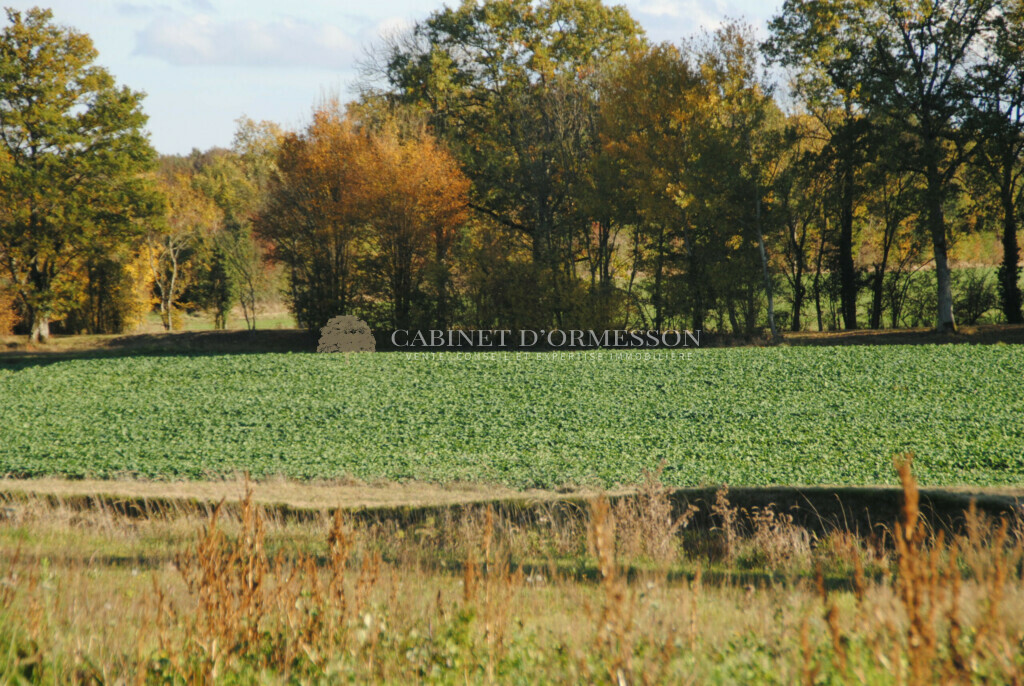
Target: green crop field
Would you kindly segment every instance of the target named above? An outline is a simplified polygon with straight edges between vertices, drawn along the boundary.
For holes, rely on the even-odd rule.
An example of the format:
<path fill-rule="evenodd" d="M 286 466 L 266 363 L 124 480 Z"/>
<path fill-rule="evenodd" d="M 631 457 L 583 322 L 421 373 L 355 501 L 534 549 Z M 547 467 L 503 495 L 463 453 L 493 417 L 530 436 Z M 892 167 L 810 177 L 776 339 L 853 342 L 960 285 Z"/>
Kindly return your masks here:
<path fill-rule="evenodd" d="M 497 482 L 516 487 L 631 483 L 664 460 L 667 484 L 867 484 L 892 482 L 892 454 L 913 451 L 920 480 L 927 484 L 1024 484 L 1024 346 L 929 346 L 711 349 L 696 350 L 681 358 L 668 353 L 615 353 L 445 354 L 429 357 L 379 353 L 350 355 L 288 354 L 106 358 L 0 368 L 0 474 L 28 476 L 195 478 L 240 472 L 307 478 L 466 480 Z"/>

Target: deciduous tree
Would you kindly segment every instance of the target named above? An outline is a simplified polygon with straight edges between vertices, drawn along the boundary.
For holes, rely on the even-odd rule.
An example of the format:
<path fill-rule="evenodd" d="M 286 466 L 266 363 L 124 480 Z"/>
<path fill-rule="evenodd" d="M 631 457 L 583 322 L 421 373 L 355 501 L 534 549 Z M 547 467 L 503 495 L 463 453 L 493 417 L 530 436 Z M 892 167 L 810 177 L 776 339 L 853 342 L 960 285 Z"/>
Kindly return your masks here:
<path fill-rule="evenodd" d="M 96 244 L 119 245 L 140 235 L 141 220 L 159 211 L 158 198 L 143 172 L 151 167 L 155 156 L 143 128 L 147 120 L 141 109 L 143 94 L 116 85 L 110 73 L 94 64 L 97 53 L 87 35 L 54 23 L 51 12 L 36 8 L 24 12 L 7 9 L 7 24 L 0 33 L 0 197 L 6 211 L 0 213 L 0 265 L 12 285 L 33 340 L 46 340 L 51 320 L 65 312 L 76 287 L 73 268 Z"/>
<path fill-rule="evenodd" d="M 771 36 L 764 46 L 766 56 L 790 70 L 792 91 L 809 114 L 817 119 L 824 146 L 816 162 L 831 178 L 831 191 L 824 195 L 829 201 L 824 210 L 835 216 L 833 224 L 839 228 L 834 240 L 837 249 L 842 317 L 845 328 L 856 329 L 858 284 L 854 260 L 855 217 L 861 189 L 859 174 L 864 161 L 863 140 L 868 128 L 863 106 L 863 66 L 870 43 L 862 18 L 860 0 L 786 0 L 780 13 L 770 23 Z"/>
<path fill-rule="evenodd" d="M 1018 237 L 1019 216 L 1024 192 L 1024 4 L 1017 0 L 1007 0 L 986 36 L 986 58 L 976 70 L 975 92 L 976 96 L 973 111 L 969 116 L 977 142 L 973 151 L 976 167 L 985 173 L 993 190 L 1001 217 L 1001 240 L 1003 256 L 999 269 L 997 283 L 1003 315 L 1009 323 L 1024 323 L 1021 288 L 1019 283 L 1021 271 Z"/>
<path fill-rule="evenodd" d="M 368 255 L 365 261 L 377 271 L 385 284 L 394 326 L 401 329 L 412 326 L 414 299 L 425 285 L 429 286 L 433 312 L 424 312 L 419 323 L 445 328 L 452 323 L 450 302 L 451 252 L 457 229 L 467 218 L 469 182 L 453 158 L 425 133 L 403 137 L 393 128 L 386 128 L 366 136 L 357 161 L 358 175 L 351 191 L 358 222 L 366 224 Z"/>
<path fill-rule="evenodd" d="M 161 185 L 166 198 L 166 216 L 159 221 L 152 223 L 146 237 L 150 267 L 158 297 L 161 317 L 165 329 L 169 331 L 174 329 L 179 298 L 189 285 L 193 283 L 200 268 L 198 249 L 204 240 L 211 238 L 221 226 L 222 214 L 217 205 L 197 187 L 189 175 L 177 173 L 164 179 Z"/>
<path fill-rule="evenodd" d="M 945 207 L 957 191 L 954 182 L 971 149 L 971 139 L 965 123 L 974 105 L 972 72 L 978 56 L 984 54 L 983 39 L 992 28 L 991 20 L 1000 14 L 996 0 L 931 0 L 915 3 L 902 3 L 874 0 L 866 5 L 859 19 L 870 36 L 870 49 L 864 75 L 865 99 L 874 116 L 883 117 L 902 130 L 910 169 L 921 175 L 925 183 L 924 216 L 932 244 L 937 288 L 936 328 L 941 331 L 956 331 L 947 241 L 948 235 Z"/>
<path fill-rule="evenodd" d="M 641 44 L 642 30 L 622 6 L 608 7 L 598 0 L 484 1 L 464 0 L 458 8 L 440 10 L 414 27 L 411 35 L 388 46 L 377 62 L 391 98 L 427 109 L 433 131 L 450 145 L 472 182 L 471 207 L 508 229 L 524 234 L 531 244 L 534 263 L 550 297 L 550 316 L 555 324 L 564 324 L 574 285 L 577 254 L 592 222 L 580 217 L 573 192 L 575 175 L 590 166 L 580 157 L 592 154 L 596 132 L 587 128 L 586 110 L 595 90 L 586 77 L 596 66 Z"/>
<path fill-rule="evenodd" d="M 276 161 L 278 173 L 269 180 L 269 193 L 266 204 L 257 220 L 257 231 L 271 246 L 271 257 L 284 265 L 287 271 L 289 296 L 292 309 L 300 325 L 316 331 L 335 315 L 351 313 L 356 292 L 354 251 L 361 228 L 353 212 L 351 190 L 357 181 L 356 150 L 360 144 L 358 132 L 335 103 L 329 103 L 315 110 L 312 121 L 302 133 L 288 133 L 283 137 Z"/>

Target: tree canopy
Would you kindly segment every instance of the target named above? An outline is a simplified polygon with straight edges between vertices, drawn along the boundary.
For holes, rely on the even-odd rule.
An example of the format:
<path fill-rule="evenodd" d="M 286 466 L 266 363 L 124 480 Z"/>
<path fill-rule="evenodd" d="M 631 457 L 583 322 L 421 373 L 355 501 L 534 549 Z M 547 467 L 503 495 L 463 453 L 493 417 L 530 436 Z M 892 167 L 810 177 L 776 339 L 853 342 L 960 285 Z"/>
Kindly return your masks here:
<path fill-rule="evenodd" d="M 377 328 L 693 328 L 776 338 L 784 330 L 933 325 L 946 332 L 980 320 L 1022 322 L 1020 227 L 1024 181 L 1024 7 L 1020 0 L 785 0 L 762 43 L 742 20 L 672 43 L 652 45 L 625 8 L 595 0 L 469 0 L 436 11 L 372 51 L 358 101 L 319 105 L 308 124 L 294 131 L 241 117 L 231 146 L 160 158 L 161 174 L 154 174 L 139 93 L 114 84 L 85 35 L 55 24 L 49 11 L 9 12 L 0 47 L 0 319 L 43 339 L 52 319 L 60 331 L 121 331 L 157 308 L 169 328 L 184 314 L 206 314 L 222 329 L 239 307 L 248 327 L 282 299 L 302 326 L 315 329 L 337 314 L 357 314 Z"/>
<path fill-rule="evenodd" d="M 155 155 L 144 132 L 146 117 L 141 108 L 142 94 L 117 85 L 106 70 L 94 64 L 97 54 L 88 36 L 55 23 L 49 10 L 33 9 L 26 12 L 6 10 L 8 24 L 0 33 L 0 193 L 5 201 L 0 215 L 0 267 L 11 283 L 35 341 L 49 336 L 49 320 L 62 314 L 69 295 L 82 285 L 76 270 L 89 253 L 99 248 L 109 251 L 140 233 L 141 220 L 159 211 L 161 205 L 145 172 L 152 167 Z"/>

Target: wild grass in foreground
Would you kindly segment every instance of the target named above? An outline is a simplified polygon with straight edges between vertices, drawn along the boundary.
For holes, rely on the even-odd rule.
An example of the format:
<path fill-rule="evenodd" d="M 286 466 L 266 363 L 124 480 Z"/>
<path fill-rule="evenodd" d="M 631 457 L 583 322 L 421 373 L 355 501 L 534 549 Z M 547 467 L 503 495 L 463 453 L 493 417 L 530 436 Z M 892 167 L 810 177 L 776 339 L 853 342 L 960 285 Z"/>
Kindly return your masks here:
<path fill-rule="evenodd" d="M 1020 682 L 1024 676 L 1024 528 L 1019 520 L 990 520 L 972 509 L 960 530 L 930 530 L 920 517 L 917 487 L 907 462 L 898 463 L 905 503 L 900 520 L 862 536 L 840 529 L 816 536 L 773 508 L 737 510 L 723 487 L 714 505 L 714 528 L 695 532 L 691 509 L 673 509 L 656 475 L 649 475 L 635 499 L 594 499 L 587 508 L 552 506 L 530 525 L 498 515 L 491 509 L 442 514 L 408 529 L 387 520 L 356 523 L 341 511 L 304 524 L 273 517 L 247 499 L 235 517 L 222 510 L 205 520 L 191 515 L 127 519 L 103 510 L 80 512 L 31 503 L 9 508 L 0 527 L 0 680 L 37 683 L 428 682 L 453 683 L 853 683 Z"/>

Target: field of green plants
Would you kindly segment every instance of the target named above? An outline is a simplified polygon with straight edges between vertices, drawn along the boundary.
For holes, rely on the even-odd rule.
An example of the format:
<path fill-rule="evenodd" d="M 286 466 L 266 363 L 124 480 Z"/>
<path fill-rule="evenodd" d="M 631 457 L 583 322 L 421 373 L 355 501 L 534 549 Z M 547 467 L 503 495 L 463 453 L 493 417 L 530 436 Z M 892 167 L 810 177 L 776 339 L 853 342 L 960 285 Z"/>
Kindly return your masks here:
<path fill-rule="evenodd" d="M 413 355 L 396 353 L 341 355 L 291 354 L 106 358 L 12 365 L 0 368 L 0 474 L 27 476 L 198 478 L 249 471 L 255 476 L 497 482 L 521 488 L 632 483 L 665 460 L 664 480 L 673 485 L 730 484 L 867 484 L 892 482 L 892 454 L 913 451 L 917 476 L 925 484 L 1024 484 L 1024 346 L 931 346 L 705 349 L 680 357 L 672 353 L 527 353 Z"/>

